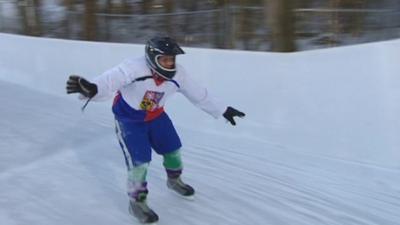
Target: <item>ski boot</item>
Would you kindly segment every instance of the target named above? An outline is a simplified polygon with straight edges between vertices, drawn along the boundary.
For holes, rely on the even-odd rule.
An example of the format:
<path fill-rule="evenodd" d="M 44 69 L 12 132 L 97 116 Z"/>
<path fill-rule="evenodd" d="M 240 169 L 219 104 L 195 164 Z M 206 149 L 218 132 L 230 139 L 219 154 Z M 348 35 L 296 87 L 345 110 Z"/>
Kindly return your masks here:
<path fill-rule="evenodd" d="M 186 184 L 182 181 L 180 177 L 174 178 L 169 177 L 167 181 L 167 187 L 172 190 L 176 193 L 183 197 L 190 199 L 193 199 L 195 191 L 190 185 Z"/>
<path fill-rule="evenodd" d="M 146 200 L 146 196 L 141 196 L 138 199 L 134 200 L 130 200 L 129 211 L 130 214 L 132 215 L 142 223 L 145 224 L 155 224 L 158 220 L 159 218 L 157 214 L 148 206 Z"/>

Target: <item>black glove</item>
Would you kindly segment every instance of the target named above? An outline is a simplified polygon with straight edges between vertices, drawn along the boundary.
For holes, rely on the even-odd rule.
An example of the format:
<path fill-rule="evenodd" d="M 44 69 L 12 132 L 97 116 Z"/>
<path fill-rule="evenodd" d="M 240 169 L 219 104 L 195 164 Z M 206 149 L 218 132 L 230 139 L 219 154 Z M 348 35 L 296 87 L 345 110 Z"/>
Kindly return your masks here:
<path fill-rule="evenodd" d="M 81 77 L 76 75 L 70 75 L 66 85 L 67 94 L 78 93 L 79 93 L 88 98 L 91 98 L 97 94 L 97 85 L 92 83 Z"/>
<path fill-rule="evenodd" d="M 228 106 L 226 110 L 223 114 L 223 115 L 232 125 L 236 125 L 236 121 L 235 123 L 234 118 L 236 116 L 240 117 L 244 117 L 245 115 L 245 113 L 241 112 L 230 106 Z"/>

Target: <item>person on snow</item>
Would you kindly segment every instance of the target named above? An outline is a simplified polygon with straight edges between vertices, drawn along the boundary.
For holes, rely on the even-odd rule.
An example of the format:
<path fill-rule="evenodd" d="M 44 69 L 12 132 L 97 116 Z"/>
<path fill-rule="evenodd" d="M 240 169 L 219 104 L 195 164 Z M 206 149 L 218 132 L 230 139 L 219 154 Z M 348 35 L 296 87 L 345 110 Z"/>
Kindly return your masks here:
<path fill-rule="evenodd" d="M 181 195 L 187 197 L 193 196 L 195 191 L 191 186 L 181 180 L 182 168 L 181 149 L 182 145 L 179 137 L 171 121 L 163 107 L 167 99 L 177 92 L 181 93 L 196 106 L 216 118 L 224 116 L 232 125 L 236 125 L 234 117 L 244 117 L 245 114 L 229 106 L 217 104 L 213 98 L 209 95 L 206 88 L 202 87 L 192 79 L 182 66 L 176 63 L 176 56 L 185 53 L 173 38 L 167 37 L 154 37 L 147 41 L 145 48 L 145 57 L 126 60 L 97 77 L 91 82 L 80 76 L 74 75 L 69 76 L 66 88 L 68 94 L 77 93 L 90 100 L 103 100 L 115 95 L 112 110 L 115 117 L 116 131 L 119 142 L 124 154 L 128 172 L 127 182 L 129 186 L 127 190 L 130 201 L 130 212 L 142 222 L 151 223 L 158 220 L 157 214 L 147 206 L 146 200 L 148 192 L 146 178 L 147 172 L 151 159 L 152 149 L 158 154 L 163 155 L 163 163 L 167 176 L 167 187 Z"/>

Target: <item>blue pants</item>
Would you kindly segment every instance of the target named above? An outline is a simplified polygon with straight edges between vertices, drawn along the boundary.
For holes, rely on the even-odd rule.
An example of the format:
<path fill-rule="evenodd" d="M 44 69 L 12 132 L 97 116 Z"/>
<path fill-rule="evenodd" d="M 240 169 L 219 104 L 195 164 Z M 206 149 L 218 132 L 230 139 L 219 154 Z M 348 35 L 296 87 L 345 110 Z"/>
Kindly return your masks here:
<path fill-rule="evenodd" d="M 138 165 L 150 162 L 151 160 L 152 148 L 157 153 L 161 155 L 172 152 L 179 149 L 182 145 L 179 137 L 170 119 L 164 111 L 160 116 L 153 120 L 145 122 L 146 121 L 137 121 L 121 119 L 116 118 L 116 130 L 120 145 L 123 150 L 128 170 Z"/>

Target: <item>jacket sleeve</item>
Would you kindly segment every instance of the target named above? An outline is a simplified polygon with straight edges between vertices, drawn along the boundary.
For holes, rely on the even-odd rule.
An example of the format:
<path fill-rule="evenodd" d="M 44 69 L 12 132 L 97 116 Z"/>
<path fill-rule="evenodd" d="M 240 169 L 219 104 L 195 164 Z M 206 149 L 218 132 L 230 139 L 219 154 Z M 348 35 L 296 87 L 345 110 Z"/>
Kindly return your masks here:
<path fill-rule="evenodd" d="M 134 66 L 130 65 L 128 61 L 124 61 L 118 65 L 106 71 L 99 76 L 93 79 L 93 82 L 97 85 L 98 91 L 96 95 L 94 96 L 93 100 L 97 101 L 106 100 L 113 97 L 118 90 L 122 87 L 132 82 L 135 78 L 136 74 L 134 70 Z"/>
<path fill-rule="evenodd" d="M 183 77 L 179 91 L 193 104 L 197 107 L 201 109 L 211 115 L 215 118 L 219 118 L 224 112 L 227 106 L 223 104 L 216 99 L 211 96 L 206 88 L 203 87 L 193 79 L 187 75 L 183 70 Z"/>

